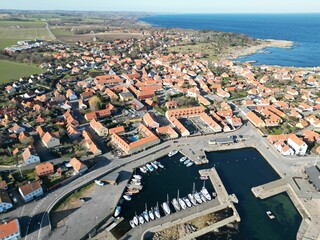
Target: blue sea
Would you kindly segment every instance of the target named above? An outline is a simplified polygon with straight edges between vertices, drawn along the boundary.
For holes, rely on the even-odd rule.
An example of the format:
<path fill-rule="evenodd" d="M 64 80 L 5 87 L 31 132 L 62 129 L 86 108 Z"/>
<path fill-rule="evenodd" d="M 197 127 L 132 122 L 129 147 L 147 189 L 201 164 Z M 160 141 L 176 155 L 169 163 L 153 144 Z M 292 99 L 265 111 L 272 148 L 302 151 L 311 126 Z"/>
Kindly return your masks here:
<path fill-rule="evenodd" d="M 270 48 L 262 52 L 238 59 L 242 61 L 255 61 L 259 65 L 263 64 L 285 66 L 308 67 L 313 67 L 320 66 L 320 14 L 183 14 L 181 15 L 158 15 L 141 18 L 141 20 L 157 27 L 173 27 L 189 29 L 206 30 L 215 30 L 227 32 L 241 33 L 246 34 L 252 37 L 262 39 L 269 39 L 288 40 L 294 42 L 294 46 L 289 49 Z"/>

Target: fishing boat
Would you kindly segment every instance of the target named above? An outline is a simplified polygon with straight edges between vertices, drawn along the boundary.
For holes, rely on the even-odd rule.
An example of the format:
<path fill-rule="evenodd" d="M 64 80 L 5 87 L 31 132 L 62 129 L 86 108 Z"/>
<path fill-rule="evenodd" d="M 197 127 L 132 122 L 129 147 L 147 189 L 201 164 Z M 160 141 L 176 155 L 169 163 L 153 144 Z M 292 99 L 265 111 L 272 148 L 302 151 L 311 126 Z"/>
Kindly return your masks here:
<path fill-rule="evenodd" d="M 118 217 L 120 214 L 121 210 L 121 206 L 117 206 L 114 213 L 114 217 Z"/>
<path fill-rule="evenodd" d="M 133 178 L 139 180 L 143 179 L 142 178 L 142 176 L 140 175 L 135 174 L 134 176 L 133 174 Z"/>
<path fill-rule="evenodd" d="M 190 163 L 191 161 L 192 160 L 188 159 L 184 162 L 184 165 L 186 165 Z"/>
<path fill-rule="evenodd" d="M 139 168 L 142 173 L 147 173 L 147 170 L 144 166 Z"/>
<path fill-rule="evenodd" d="M 191 208 L 192 206 L 191 202 L 190 201 L 186 196 L 185 198 L 184 196 L 183 201 L 186 203 L 187 207 Z"/>
<path fill-rule="evenodd" d="M 153 172 L 154 169 L 153 166 L 148 163 L 149 164 L 146 164 L 147 169 L 151 172 Z"/>
<path fill-rule="evenodd" d="M 191 203 L 195 206 L 197 205 L 197 203 L 193 195 L 192 194 L 188 194 L 188 197 Z"/>
<path fill-rule="evenodd" d="M 179 152 L 176 150 L 171 151 L 168 155 L 170 157 L 171 157 L 177 154 Z"/>
<path fill-rule="evenodd" d="M 139 222 L 141 225 L 145 223 L 143 222 L 145 222 L 143 217 L 141 215 L 137 218 L 139 218 Z"/>
<path fill-rule="evenodd" d="M 134 222 L 132 221 L 134 220 L 130 220 L 129 223 L 132 228 L 136 227 L 135 226 Z"/>
<path fill-rule="evenodd" d="M 203 203 L 203 202 L 201 198 L 199 193 L 195 192 L 194 195 L 195 200 L 200 204 Z"/>
<path fill-rule="evenodd" d="M 175 197 L 174 200 L 173 198 L 171 202 L 174 207 L 176 211 L 180 211 L 181 209 L 178 201 Z"/>
<path fill-rule="evenodd" d="M 212 199 L 211 196 L 205 187 L 203 187 L 201 191 L 202 195 L 209 201 Z"/>
<path fill-rule="evenodd" d="M 152 207 L 150 211 L 149 209 L 149 213 L 148 211 L 150 219 L 153 220 L 155 219 L 154 212 L 153 214 L 153 210 Z"/>
<path fill-rule="evenodd" d="M 131 199 L 132 199 L 130 195 L 123 195 L 123 198 L 127 201 L 131 201 Z"/>
<path fill-rule="evenodd" d="M 156 207 L 154 207 L 154 213 L 157 219 L 158 218 L 159 219 L 161 217 L 158 205 L 158 201 Z"/>
<path fill-rule="evenodd" d="M 153 162 L 151 162 L 151 164 L 154 169 L 158 169 L 158 165 Z"/>
<path fill-rule="evenodd" d="M 186 161 L 187 159 L 187 157 L 183 156 L 185 157 L 181 157 L 179 161 L 182 162 Z"/>
<path fill-rule="evenodd" d="M 186 163 L 186 167 L 189 167 L 193 165 L 193 162 L 191 160 L 187 165 Z"/>
<path fill-rule="evenodd" d="M 133 218 L 133 221 L 136 226 L 137 224 L 138 226 L 139 222 L 137 215 L 136 214 Z"/>
<path fill-rule="evenodd" d="M 200 179 L 203 180 L 208 180 L 210 178 L 207 176 L 201 176 Z"/>

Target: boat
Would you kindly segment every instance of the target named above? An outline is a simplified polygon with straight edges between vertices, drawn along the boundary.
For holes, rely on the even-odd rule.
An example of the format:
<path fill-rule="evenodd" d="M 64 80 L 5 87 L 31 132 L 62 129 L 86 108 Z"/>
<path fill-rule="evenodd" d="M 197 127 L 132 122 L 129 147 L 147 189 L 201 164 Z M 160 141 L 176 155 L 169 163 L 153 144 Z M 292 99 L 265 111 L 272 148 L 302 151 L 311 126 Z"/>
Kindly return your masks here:
<path fill-rule="evenodd" d="M 208 191 L 204 186 L 201 191 L 202 195 L 209 201 L 212 199 L 211 196 Z"/>
<path fill-rule="evenodd" d="M 159 212 L 158 202 L 155 208 L 154 206 L 154 211 L 155 217 L 159 219 L 160 217 L 161 219 L 160 210 Z"/>
<path fill-rule="evenodd" d="M 191 208 L 192 206 L 191 202 L 190 201 L 186 196 L 185 198 L 184 196 L 183 201 L 186 203 L 187 207 Z"/>
<path fill-rule="evenodd" d="M 197 204 L 197 203 L 193 195 L 192 194 L 188 194 L 188 197 L 191 203 L 196 206 Z"/>
<path fill-rule="evenodd" d="M 147 210 L 145 210 L 145 212 L 144 210 L 142 214 L 146 222 L 149 222 L 149 216 Z"/>
<path fill-rule="evenodd" d="M 185 157 L 181 157 L 179 161 L 182 162 L 186 161 L 187 159 L 187 157 L 183 156 Z"/>
<path fill-rule="evenodd" d="M 123 195 L 123 198 L 127 201 L 131 201 L 131 199 L 132 199 L 130 195 Z"/>
<path fill-rule="evenodd" d="M 156 165 L 154 162 L 151 162 L 151 164 L 154 169 L 158 169 L 157 163 Z"/>
<path fill-rule="evenodd" d="M 133 174 L 133 178 L 139 180 L 143 179 L 142 178 L 142 176 L 140 175 L 135 174 L 134 176 Z"/>
<path fill-rule="evenodd" d="M 200 179 L 203 180 L 208 180 L 210 178 L 207 176 L 200 176 Z"/>
<path fill-rule="evenodd" d="M 184 162 L 184 165 L 186 165 L 190 163 L 191 161 L 192 160 L 188 159 Z"/>
<path fill-rule="evenodd" d="M 141 215 L 137 218 L 139 218 L 139 222 L 141 225 L 145 223 L 143 222 L 145 222 L 143 217 Z"/>
<path fill-rule="evenodd" d="M 171 214 L 171 210 L 168 203 L 167 202 L 163 202 L 165 203 L 162 203 L 162 207 L 166 215 L 167 215 Z"/>
<path fill-rule="evenodd" d="M 178 201 L 175 197 L 174 200 L 173 198 L 171 202 L 174 207 L 176 211 L 180 211 L 181 209 Z"/>
<path fill-rule="evenodd" d="M 135 222 L 134 224 L 133 220 L 130 220 L 129 223 L 132 228 L 136 227 L 135 226 Z"/>
<path fill-rule="evenodd" d="M 195 192 L 194 195 L 195 200 L 200 204 L 203 203 L 203 202 L 199 194 L 200 193 Z"/>
<path fill-rule="evenodd" d="M 204 195 L 200 192 L 199 194 L 201 199 L 203 202 L 207 202 L 207 200 Z"/>
<path fill-rule="evenodd" d="M 275 217 L 272 213 L 271 211 L 267 211 L 266 213 L 270 219 L 275 219 Z"/>
<path fill-rule="evenodd" d="M 164 165 L 163 165 L 159 162 L 156 164 L 161 168 L 163 169 L 164 167 Z"/>
<path fill-rule="evenodd" d="M 117 206 L 114 213 L 114 217 L 118 217 L 120 214 L 121 210 L 121 206 Z"/>
<path fill-rule="evenodd" d="M 138 179 L 134 179 L 129 183 L 137 186 L 140 186 L 141 184 L 141 182 L 139 181 L 133 181 Z"/>
<path fill-rule="evenodd" d="M 184 199 L 178 198 L 178 201 L 180 205 L 182 208 L 183 209 L 185 210 L 187 207 L 186 203 L 182 200 Z"/>
<path fill-rule="evenodd" d="M 150 166 L 149 162 L 147 165 L 146 163 L 146 166 L 151 173 L 154 169 L 152 166 L 151 164 Z"/>
<path fill-rule="evenodd" d="M 139 224 L 139 221 L 137 215 L 135 215 L 133 219 L 134 224 L 137 225 Z"/>
<path fill-rule="evenodd" d="M 154 212 L 153 214 L 153 210 L 152 207 L 150 211 L 149 209 L 149 213 L 148 211 L 150 219 L 153 220 L 155 219 Z"/>
<path fill-rule="evenodd" d="M 186 167 L 189 167 L 193 165 L 193 162 L 191 160 L 187 165 L 186 163 Z"/>
<path fill-rule="evenodd" d="M 104 186 L 104 182 L 98 180 L 94 180 L 95 183 L 100 186 Z"/>
<path fill-rule="evenodd" d="M 133 188 L 130 189 L 125 193 L 132 194 L 130 195 L 135 194 L 141 192 L 137 189 L 131 189 Z"/>
<path fill-rule="evenodd" d="M 176 150 L 171 151 L 168 155 L 170 157 L 171 157 L 177 154 L 179 152 Z"/>
<path fill-rule="evenodd" d="M 147 173 L 147 170 L 144 166 L 139 168 L 142 173 Z"/>

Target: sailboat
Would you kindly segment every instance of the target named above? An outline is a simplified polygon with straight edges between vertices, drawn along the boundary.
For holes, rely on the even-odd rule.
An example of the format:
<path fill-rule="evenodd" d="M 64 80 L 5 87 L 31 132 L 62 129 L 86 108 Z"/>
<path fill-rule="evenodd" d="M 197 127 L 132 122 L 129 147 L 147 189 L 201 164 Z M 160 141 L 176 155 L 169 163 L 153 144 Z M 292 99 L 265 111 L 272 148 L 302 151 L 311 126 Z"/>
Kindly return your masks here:
<path fill-rule="evenodd" d="M 153 211 L 153 209 L 152 207 L 150 211 L 149 209 L 149 213 L 148 211 L 150 219 L 152 220 L 156 219 L 155 218 Z"/>
<path fill-rule="evenodd" d="M 161 217 L 158 205 L 158 201 L 157 204 L 155 208 L 154 207 L 154 211 L 156 218 L 160 219 L 159 218 Z"/>
<path fill-rule="evenodd" d="M 192 206 L 191 202 L 190 201 L 186 196 L 185 198 L 184 196 L 183 201 L 186 203 L 187 207 L 191 208 Z"/>
<path fill-rule="evenodd" d="M 204 197 L 209 201 L 212 199 L 211 196 L 208 191 L 205 187 L 205 182 L 204 180 L 203 186 L 201 192 Z"/>
<path fill-rule="evenodd" d="M 144 210 L 142 214 L 143 216 L 147 223 L 148 221 L 149 223 L 149 217 L 147 208 L 147 204 L 145 204 L 146 207 L 145 212 Z"/>
<path fill-rule="evenodd" d="M 133 216 L 133 221 L 136 226 L 137 224 L 138 226 L 139 222 L 136 212 L 134 218 Z"/>
<path fill-rule="evenodd" d="M 139 222 L 141 225 L 145 223 L 143 222 L 145 222 L 143 217 L 140 215 L 139 215 L 138 219 L 139 217 Z"/>
<path fill-rule="evenodd" d="M 179 196 L 179 191 L 178 189 L 178 194 L 177 198 L 179 203 L 183 210 L 184 208 L 184 211 L 187 207 L 185 203 Z"/>
<path fill-rule="evenodd" d="M 171 210 L 169 204 L 168 205 L 169 201 L 169 197 L 167 194 L 167 202 L 162 203 L 162 207 L 166 215 L 167 215 L 171 214 Z"/>

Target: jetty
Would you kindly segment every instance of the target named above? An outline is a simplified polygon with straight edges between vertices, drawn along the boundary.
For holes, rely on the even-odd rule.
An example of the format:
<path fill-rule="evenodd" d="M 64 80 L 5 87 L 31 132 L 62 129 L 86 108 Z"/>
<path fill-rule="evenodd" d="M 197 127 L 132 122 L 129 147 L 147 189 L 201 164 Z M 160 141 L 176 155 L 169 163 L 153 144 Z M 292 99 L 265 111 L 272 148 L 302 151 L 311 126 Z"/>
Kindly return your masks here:
<path fill-rule="evenodd" d="M 190 149 L 184 148 L 178 151 L 182 154 L 187 157 L 191 160 L 197 165 L 201 165 L 209 163 L 209 161 L 206 156 L 205 151 L 202 149 Z"/>

